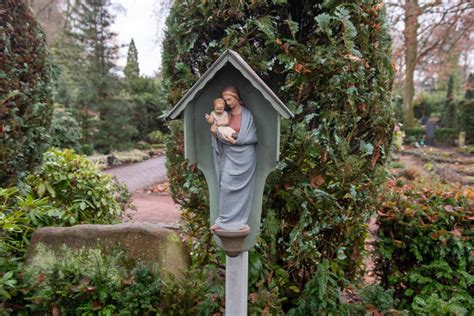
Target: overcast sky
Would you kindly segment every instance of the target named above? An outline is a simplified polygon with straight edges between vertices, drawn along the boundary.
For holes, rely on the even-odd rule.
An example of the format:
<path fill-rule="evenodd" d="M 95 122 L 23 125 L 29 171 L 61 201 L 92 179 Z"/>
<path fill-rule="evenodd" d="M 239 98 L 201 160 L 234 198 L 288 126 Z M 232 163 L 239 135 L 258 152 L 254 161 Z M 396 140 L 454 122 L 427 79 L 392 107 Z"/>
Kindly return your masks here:
<path fill-rule="evenodd" d="M 115 0 L 114 3 L 120 4 L 124 10 L 115 17 L 115 23 L 111 29 L 117 33 L 118 45 L 128 45 L 133 37 L 138 51 L 138 58 L 141 75 L 149 76 L 153 76 L 161 65 L 161 46 L 157 39 L 162 34 L 167 14 L 169 13 L 169 6 L 172 1 L 160 0 Z M 119 66 L 123 67 L 125 66 L 128 47 L 122 47 L 120 53 Z"/>

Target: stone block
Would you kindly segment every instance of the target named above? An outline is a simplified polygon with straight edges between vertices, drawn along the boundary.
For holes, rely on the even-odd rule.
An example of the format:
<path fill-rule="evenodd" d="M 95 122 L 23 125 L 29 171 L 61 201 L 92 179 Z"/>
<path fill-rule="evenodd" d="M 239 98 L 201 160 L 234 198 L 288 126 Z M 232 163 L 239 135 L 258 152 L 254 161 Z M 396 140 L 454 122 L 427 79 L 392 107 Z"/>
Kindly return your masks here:
<path fill-rule="evenodd" d="M 189 253 L 179 235 L 174 231 L 158 225 L 150 224 L 144 224 L 124 223 L 115 225 L 96 225 L 88 224 L 69 227 L 46 227 L 36 230 L 33 235 L 28 249 L 27 260 L 33 257 L 36 253 L 35 249 L 39 244 L 43 244 L 47 248 L 59 253 L 59 251 L 64 245 L 69 249 L 94 248 L 100 247 L 104 249 L 110 249 L 117 247 L 124 251 L 125 255 L 137 262 L 141 262 L 151 267 L 157 264 L 162 272 L 169 272 L 178 277 L 182 277 L 182 272 L 190 266 L 190 258 Z"/>

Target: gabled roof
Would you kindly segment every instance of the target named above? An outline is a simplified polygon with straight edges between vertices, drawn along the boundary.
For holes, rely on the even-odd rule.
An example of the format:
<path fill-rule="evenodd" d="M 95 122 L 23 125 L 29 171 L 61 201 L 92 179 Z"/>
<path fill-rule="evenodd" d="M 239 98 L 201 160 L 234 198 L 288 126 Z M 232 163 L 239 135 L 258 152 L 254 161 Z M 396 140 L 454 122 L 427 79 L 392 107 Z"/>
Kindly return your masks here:
<path fill-rule="evenodd" d="M 210 80 L 214 77 L 216 73 L 228 63 L 232 64 L 235 68 L 239 70 L 246 79 L 250 81 L 253 86 L 258 89 L 280 115 L 288 119 L 294 116 L 293 114 L 275 94 L 245 61 L 238 53 L 232 50 L 228 49 L 220 56 L 189 90 L 175 106 L 164 116 L 167 118 L 175 119 L 196 96 L 198 92 L 204 88 Z"/>

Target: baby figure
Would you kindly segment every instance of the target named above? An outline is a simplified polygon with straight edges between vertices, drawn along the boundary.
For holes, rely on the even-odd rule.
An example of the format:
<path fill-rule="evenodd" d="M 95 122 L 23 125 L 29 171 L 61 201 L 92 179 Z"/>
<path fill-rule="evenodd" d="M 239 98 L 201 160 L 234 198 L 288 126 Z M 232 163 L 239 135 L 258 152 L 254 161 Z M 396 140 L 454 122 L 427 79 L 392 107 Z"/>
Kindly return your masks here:
<path fill-rule="evenodd" d="M 215 131 L 219 132 L 222 136 L 227 137 L 231 137 L 236 139 L 238 135 L 235 130 L 228 126 L 229 122 L 229 114 L 225 110 L 225 100 L 221 98 L 218 98 L 213 101 L 213 106 L 214 110 L 209 114 L 205 114 L 205 117 L 208 123 L 211 124 L 211 131 Z"/>

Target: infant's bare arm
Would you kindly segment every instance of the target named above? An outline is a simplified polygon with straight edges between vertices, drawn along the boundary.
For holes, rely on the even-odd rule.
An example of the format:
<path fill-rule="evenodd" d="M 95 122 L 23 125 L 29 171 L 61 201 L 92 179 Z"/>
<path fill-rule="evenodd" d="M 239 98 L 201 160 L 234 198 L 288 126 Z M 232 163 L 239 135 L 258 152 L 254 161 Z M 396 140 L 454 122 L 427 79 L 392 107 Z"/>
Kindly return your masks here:
<path fill-rule="evenodd" d="M 211 111 L 211 115 L 207 114 L 206 112 L 205 117 L 205 118 L 209 124 L 211 124 L 215 123 L 215 120 L 212 114 L 214 113 L 212 112 Z"/>

